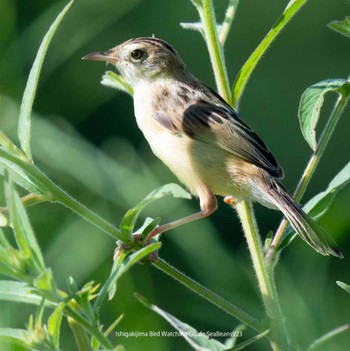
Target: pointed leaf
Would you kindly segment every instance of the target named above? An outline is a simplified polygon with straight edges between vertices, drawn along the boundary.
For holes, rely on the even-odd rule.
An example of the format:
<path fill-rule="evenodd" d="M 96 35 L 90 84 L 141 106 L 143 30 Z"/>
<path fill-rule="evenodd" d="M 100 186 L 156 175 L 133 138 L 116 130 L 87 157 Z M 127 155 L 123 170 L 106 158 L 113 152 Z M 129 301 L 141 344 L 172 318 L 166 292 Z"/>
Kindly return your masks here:
<path fill-rule="evenodd" d="M 347 292 L 350 293 L 350 285 L 345 284 L 344 282 L 338 281 L 335 283 Z"/>
<path fill-rule="evenodd" d="M 42 301 L 42 297 L 34 293 L 32 288 L 31 288 L 26 284 L 21 282 L 1 280 L 0 283 L 0 300 L 9 301 L 32 304 L 36 305 L 40 305 L 41 301 Z M 46 306 L 53 306 L 52 302 L 45 301 Z"/>
<path fill-rule="evenodd" d="M 350 161 L 334 178 L 330 183 L 325 191 L 318 194 L 308 201 L 303 208 L 305 212 L 309 213 L 314 219 L 318 218 L 325 213 L 330 206 L 338 191 L 348 184 L 350 181 Z"/>
<path fill-rule="evenodd" d="M 194 328 L 187 324 L 179 320 L 167 312 L 161 309 L 157 306 L 152 304 L 145 298 L 139 294 L 135 293 L 135 297 L 142 303 L 149 308 L 158 314 L 171 324 L 179 333 L 195 350 L 202 351 L 220 351 L 229 349 L 227 346 L 219 342 L 214 339 L 210 339 L 206 334 L 197 332 Z"/>
<path fill-rule="evenodd" d="M 343 20 L 339 20 L 333 21 L 328 24 L 328 27 L 336 31 L 341 34 L 346 36 L 350 38 L 350 17 L 347 17 Z"/>
<path fill-rule="evenodd" d="M 190 199 L 191 195 L 181 187 L 179 185 L 171 183 L 160 187 L 151 192 L 150 194 L 137 205 L 134 208 L 130 209 L 122 219 L 120 225 L 120 229 L 122 234 L 126 241 L 130 240 L 133 232 L 135 224 L 141 212 L 146 206 L 155 201 L 164 197 L 168 196 L 172 196 L 175 198 L 181 198 Z"/>
<path fill-rule="evenodd" d="M 303 136 L 310 146 L 312 150 L 315 150 L 317 145 L 316 138 L 316 129 L 317 123 L 319 119 L 321 108 L 323 104 L 325 96 L 328 92 L 336 92 L 341 93 L 345 87 L 350 85 L 350 83 L 343 79 L 330 79 L 317 83 L 306 89 L 302 95 L 299 107 L 299 120 Z"/>
<path fill-rule="evenodd" d="M 114 272 L 110 276 L 107 281 L 103 285 L 99 294 L 95 302 L 94 307 L 95 311 L 98 311 L 102 303 L 107 296 L 110 288 L 123 274 L 135 264 L 147 256 L 154 251 L 158 250 L 162 244 L 158 242 L 159 243 L 154 243 L 147 246 L 135 252 L 126 258 Z"/>
<path fill-rule="evenodd" d="M 313 342 L 306 351 L 313 351 L 319 349 L 321 346 L 332 338 L 341 333 L 349 329 L 349 325 L 347 324 L 330 331 L 318 339 Z"/>
<path fill-rule="evenodd" d="M 254 343 L 267 335 L 270 331 L 269 329 L 265 331 L 243 342 L 234 346 L 234 347 L 227 350 L 231 351 L 237 351 L 245 349 L 248 346 Z"/>
<path fill-rule="evenodd" d="M 131 95 L 133 95 L 133 89 L 124 79 L 124 78 L 112 71 L 106 71 L 102 78 L 101 83 L 102 85 L 122 91 L 127 93 Z"/>
<path fill-rule="evenodd" d="M 47 325 L 49 335 L 52 337 L 53 343 L 57 350 L 58 348 L 59 350 L 59 337 L 61 324 L 63 316 L 62 310 L 64 309 L 65 305 L 66 304 L 62 303 L 58 305 L 58 306 L 51 315 L 48 320 L 48 327 Z"/>
<path fill-rule="evenodd" d="M 39 246 L 37 242 L 26 212 L 24 207 L 19 197 L 14 188 L 14 186 L 11 178 L 7 171 L 5 173 L 5 194 L 6 202 L 15 236 L 19 247 L 22 251 L 26 254 L 27 258 L 32 258 L 34 263 L 39 271 L 43 270 L 45 266 L 44 265 L 43 257 Z"/>
<path fill-rule="evenodd" d="M 18 135 L 22 149 L 30 159 L 31 157 L 30 145 L 31 123 L 31 116 L 32 108 L 37 88 L 39 78 L 44 58 L 51 40 L 59 24 L 73 3 L 73 0 L 65 6 L 65 7 L 57 17 L 44 37 L 30 72 L 25 90 L 23 96 L 20 112 L 18 131 Z"/>

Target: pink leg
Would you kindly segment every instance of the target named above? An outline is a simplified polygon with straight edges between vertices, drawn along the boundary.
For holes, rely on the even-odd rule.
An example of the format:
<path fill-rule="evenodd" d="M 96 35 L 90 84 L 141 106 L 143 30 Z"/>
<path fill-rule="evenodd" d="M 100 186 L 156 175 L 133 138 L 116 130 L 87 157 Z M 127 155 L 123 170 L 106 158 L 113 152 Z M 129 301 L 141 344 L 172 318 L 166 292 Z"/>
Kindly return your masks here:
<path fill-rule="evenodd" d="M 146 241 L 148 245 L 154 236 L 175 228 L 181 225 L 203 218 L 209 216 L 216 211 L 217 207 L 217 201 L 215 195 L 206 189 L 207 190 L 199 192 L 200 205 L 201 211 L 183 218 L 176 220 L 160 226 L 156 228 L 148 235 Z"/>

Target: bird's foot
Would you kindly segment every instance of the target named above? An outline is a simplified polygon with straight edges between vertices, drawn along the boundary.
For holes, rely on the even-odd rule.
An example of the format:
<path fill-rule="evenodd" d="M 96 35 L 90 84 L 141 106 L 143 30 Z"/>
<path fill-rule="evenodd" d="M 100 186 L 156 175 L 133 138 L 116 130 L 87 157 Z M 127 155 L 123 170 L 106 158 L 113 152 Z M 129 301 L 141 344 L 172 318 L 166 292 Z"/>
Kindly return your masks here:
<path fill-rule="evenodd" d="M 237 199 L 232 196 L 226 196 L 223 201 L 228 205 L 232 207 L 233 207 L 238 203 Z"/>

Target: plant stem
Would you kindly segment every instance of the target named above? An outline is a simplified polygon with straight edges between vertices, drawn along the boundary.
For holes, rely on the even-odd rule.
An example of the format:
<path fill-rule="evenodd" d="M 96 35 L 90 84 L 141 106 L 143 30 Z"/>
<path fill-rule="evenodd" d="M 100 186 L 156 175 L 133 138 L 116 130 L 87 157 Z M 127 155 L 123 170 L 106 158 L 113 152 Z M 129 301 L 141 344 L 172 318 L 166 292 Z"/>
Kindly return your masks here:
<path fill-rule="evenodd" d="M 272 42 L 291 19 L 296 13 L 304 4 L 308 0 L 291 0 L 288 4 L 285 10 L 271 29 L 258 46 L 253 52 L 243 66 L 239 72 L 237 76 L 233 85 L 231 98 L 233 107 L 237 108 L 247 82 L 258 63 Z"/>
<path fill-rule="evenodd" d="M 219 42 L 222 47 L 224 46 L 226 40 L 232 24 L 236 10 L 236 6 L 238 2 L 238 0 L 230 0 L 226 11 L 224 20 L 219 34 L 218 35 Z"/>
<path fill-rule="evenodd" d="M 154 266 L 169 275 L 182 284 L 208 301 L 239 320 L 246 325 L 259 332 L 261 332 L 264 330 L 260 322 L 256 319 L 248 314 L 244 311 L 224 299 L 208 289 L 199 284 L 199 283 L 188 277 L 170 265 L 162 259 L 159 259 L 153 263 Z"/>
<path fill-rule="evenodd" d="M 217 27 L 212 0 L 203 0 L 202 5 L 196 5 L 200 18 L 203 24 L 204 30 L 204 35 L 207 46 L 209 53 L 217 87 L 220 95 L 229 103 L 230 101 L 230 93 L 229 84 L 226 71 L 225 64 L 224 55 L 218 37 L 217 31 Z"/>
<path fill-rule="evenodd" d="M 77 347 L 79 351 L 93 351 L 93 349 L 90 342 L 87 334 L 83 328 L 72 318 L 68 317 L 67 319 L 70 327 L 73 332 Z"/>
<path fill-rule="evenodd" d="M 289 350 L 288 339 L 284 323 L 284 319 L 279 302 L 276 287 L 274 283 L 273 277 L 268 270 L 264 258 L 263 250 L 253 214 L 252 208 L 250 203 L 246 201 L 242 201 L 236 204 L 235 208 L 240 217 L 250 253 L 252 258 L 254 269 L 256 273 L 266 312 L 271 324 L 271 344 L 274 350 L 278 350 L 285 351 Z"/>
<path fill-rule="evenodd" d="M 311 179 L 329 141 L 333 132 L 346 105 L 349 100 L 349 96 L 340 94 L 332 112 L 322 133 L 317 146 L 310 159 L 298 184 L 294 193 L 294 198 L 296 202 L 299 202 L 304 194 Z M 266 259 L 271 266 L 276 260 L 276 255 L 277 249 L 283 237 L 288 224 L 287 220 L 283 219 L 266 254 Z"/>
<path fill-rule="evenodd" d="M 99 228 L 103 231 L 115 238 L 122 240 L 122 238 L 118 229 L 101 217 L 80 203 L 53 182 L 33 164 L 20 158 L 4 149 L 0 148 L 0 157 L 12 162 L 24 170 L 26 174 L 30 177 L 42 192 L 45 192 L 45 196 L 48 196 L 48 200 L 61 203 L 62 204 L 78 214 L 85 219 Z"/>
<path fill-rule="evenodd" d="M 83 317 L 72 308 L 70 306 L 66 305 L 63 310 L 65 314 L 66 315 L 70 318 L 75 320 L 76 322 L 86 330 L 106 349 L 111 350 L 113 347 L 111 343 L 99 329 L 96 325 L 92 325 Z"/>

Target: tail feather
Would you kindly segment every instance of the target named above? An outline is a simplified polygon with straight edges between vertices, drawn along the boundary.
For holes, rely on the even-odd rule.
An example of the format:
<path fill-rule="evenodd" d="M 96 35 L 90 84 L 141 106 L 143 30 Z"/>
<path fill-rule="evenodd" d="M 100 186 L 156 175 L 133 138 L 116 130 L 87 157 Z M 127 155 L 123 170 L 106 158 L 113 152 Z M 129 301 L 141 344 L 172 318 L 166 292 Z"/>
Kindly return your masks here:
<path fill-rule="evenodd" d="M 309 216 L 305 213 L 283 186 L 273 179 L 271 182 L 271 187 L 268 192 L 277 206 L 285 216 L 299 236 L 318 252 L 323 255 L 327 256 L 330 254 L 336 257 L 343 258 L 343 255 L 332 238 Z"/>

